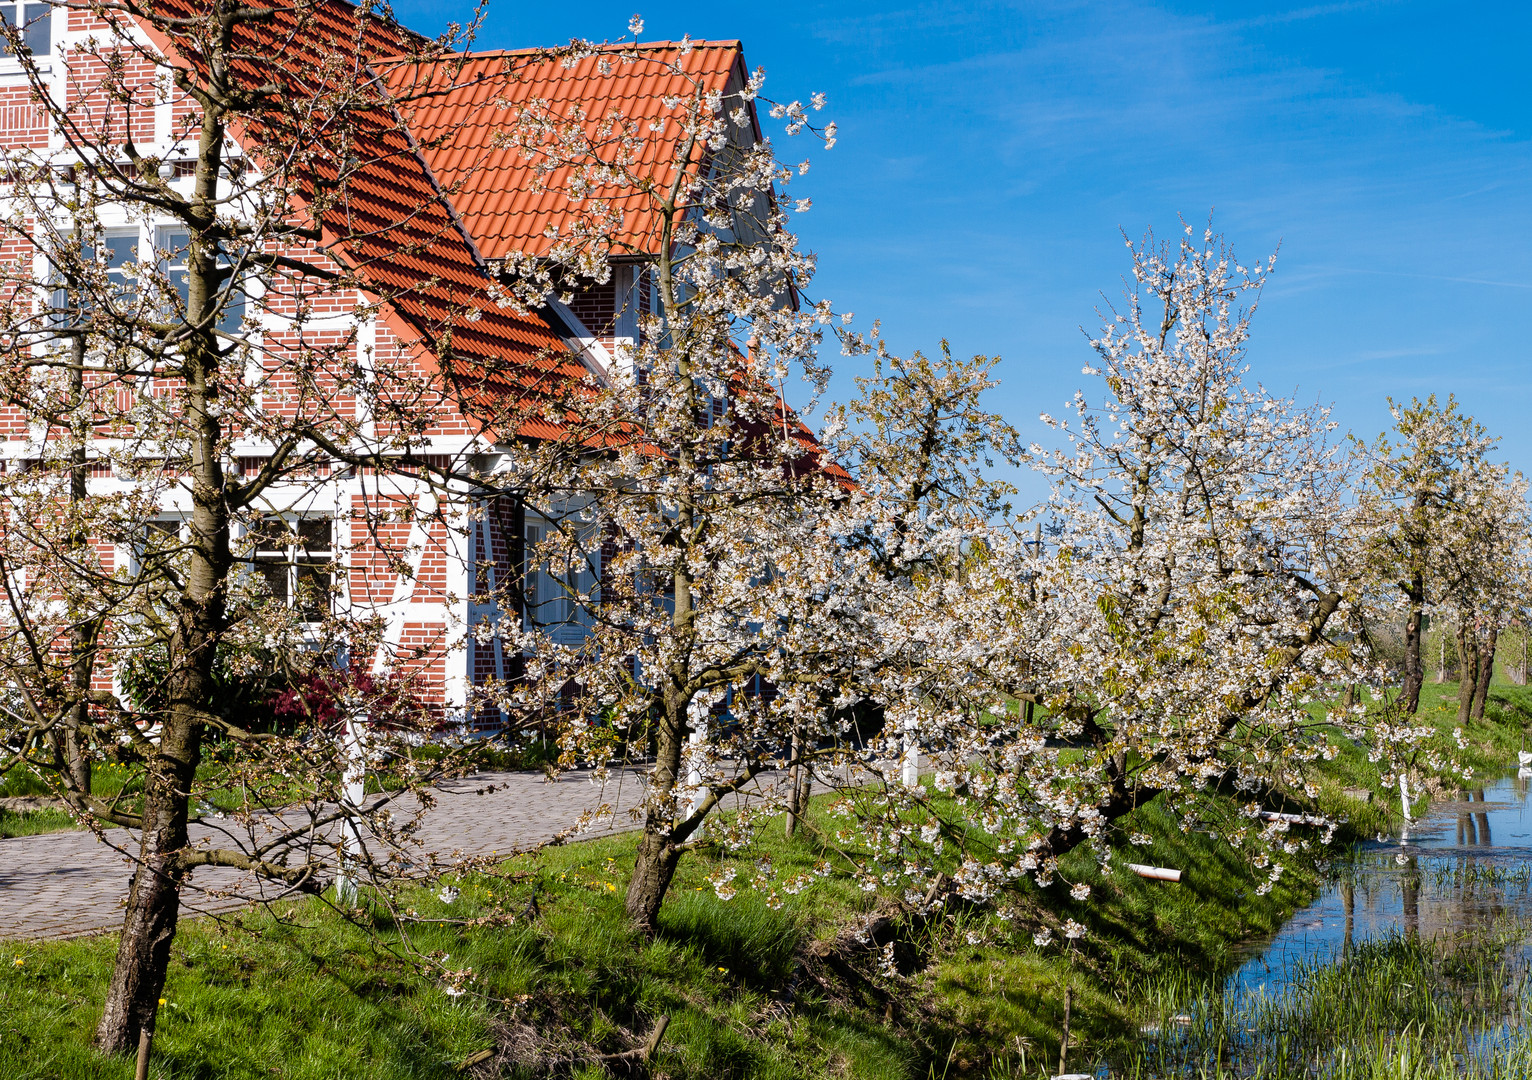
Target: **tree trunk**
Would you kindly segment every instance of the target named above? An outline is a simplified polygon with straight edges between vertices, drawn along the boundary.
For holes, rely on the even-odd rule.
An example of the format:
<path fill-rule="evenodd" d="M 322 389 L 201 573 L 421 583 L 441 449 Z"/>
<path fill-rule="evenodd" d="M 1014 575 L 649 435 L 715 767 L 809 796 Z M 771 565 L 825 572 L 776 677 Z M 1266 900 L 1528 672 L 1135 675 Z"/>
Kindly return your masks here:
<path fill-rule="evenodd" d="M 179 911 L 179 888 L 185 876 L 180 857 L 186 846 L 189 802 L 200 752 L 204 716 L 212 696 L 212 676 L 218 644 L 227 624 L 227 592 L 232 565 L 230 495 L 223 468 L 218 342 L 213 327 L 221 284 L 217 241 L 194 230 L 187 255 L 186 325 L 195 328 L 181 341 L 179 371 L 185 403 L 184 438 L 187 444 L 185 475 L 191 494 L 189 564 L 174 610 L 174 627 L 168 646 L 167 705 L 162 715 L 160 745 L 148 760 L 140 862 L 131 886 L 114 970 L 95 1045 L 104 1052 L 125 1053 L 136 1047 L 142 1026 L 152 1023 L 164 982 Z M 224 134 L 221 112 L 210 107 L 204 109 L 191 201 L 209 219 L 216 204 Z M 218 48 L 226 50 L 232 42 L 232 22 L 224 22 Z"/>
<path fill-rule="evenodd" d="M 647 826 L 639 844 L 635 867 L 626 896 L 626 912 L 636 930 L 651 938 L 658 932 L 658 916 L 680 858 L 680 851 L 669 840 L 667 831 L 651 830 Z"/>
<path fill-rule="evenodd" d="M 70 656 L 72 689 L 79 699 L 69 710 L 65 728 L 64 747 L 65 766 L 68 774 L 67 786 L 80 795 L 91 794 L 92 769 L 87 736 L 89 716 L 85 697 L 90 691 L 94 675 L 94 654 L 95 634 L 90 626 L 77 621 L 71 628 Z M 70 339 L 71 367 L 69 375 L 71 399 L 75 408 L 74 426 L 70 471 L 70 499 L 77 511 L 88 498 L 89 465 L 86 442 L 94 412 L 87 406 L 84 390 L 85 338 L 77 332 Z M 90 538 L 78 524 L 71 538 L 72 553 L 82 566 L 86 563 Z"/>
<path fill-rule="evenodd" d="M 1479 651 L 1476 676 L 1471 711 L 1472 718 L 1479 721 L 1483 720 L 1489 687 L 1493 674 L 1495 655 L 1498 643 L 1498 625 L 1492 625 Z"/>
<path fill-rule="evenodd" d="M 796 797 L 799 816 L 806 816 L 811 796 L 813 773 L 812 764 L 806 762 L 800 768 L 796 790 Z"/>
<path fill-rule="evenodd" d="M 165 981 L 179 910 L 179 888 L 185 874 L 179 867 L 180 854 L 187 844 L 188 795 L 200 751 L 200 723 L 171 720 L 162 727 L 160 749 L 149 765 L 139 866 L 133 877 L 113 975 L 95 1040 L 97 1048 L 106 1053 L 127 1053 L 137 1047 L 141 1028 L 152 1027 Z"/>
<path fill-rule="evenodd" d="M 784 823 L 784 837 L 790 840 L 794 836 L 802 808 L 800 797 L 801 775 L 804 767 L 801 760 L 802 756 L 803 732 L 799 729 L 795 729 L 792 736 L 790 754 L 793 763 L 789 775 L 789 788 L 787 802 L 787 810 Z"/>
<path fill-rule="evenodd" d="M 661 709 L 656 710 L 660 717 L 656 734 L 656 762 L 650 789 L 642 834 L 636 855 L 634 871 L 626 895 L 625 910 L 635 929 L 649 937 L 658 932 L 658 914 L 673 877 L 680 855 L 674 840 L 678 811 L 675 805 L 675 791 L 680 771 L 686 704 L 667 693 Z"/>
<path fill-rule="evenodd" d="M 1409 602 L 1409 610 L 1405 628 L 1405 657 L 1400 702 L 1407 712 L 1413 714 L 1418 711 L 1420 693 L 1424 677 L 1421 653 L 1422 619 L 1424 595 L 1423 575 L 1417 570 L 1411 580 L 1407 595 Z"/>
<path fill-rule="evenodd" d="M 1469 721 L 1477 678 L 1479 649 L 1476 629 L 1471 620 L 1466 618 L 1460 624 L 1458 638 L 1459 653 L 1458 662 L 1459 705 L 1457 723 L 1460 727 Z"/>

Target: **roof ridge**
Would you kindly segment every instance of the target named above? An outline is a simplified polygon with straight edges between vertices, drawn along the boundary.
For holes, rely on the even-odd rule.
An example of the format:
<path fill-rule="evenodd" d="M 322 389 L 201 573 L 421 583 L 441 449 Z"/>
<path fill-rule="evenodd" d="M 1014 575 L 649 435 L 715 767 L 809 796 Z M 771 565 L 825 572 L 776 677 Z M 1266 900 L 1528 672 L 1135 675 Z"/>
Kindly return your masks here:
<path fill-rule="evenodd" d="M 445 53 L 433 59 L 426 59 L 400 54 L 376 57 L 373 62 L 378 64 L 397 63 L 438 64 L 456 62 L 470 63 L 475 60 L 490 59 L 501 57 L 526 57 L 557 53 L 564 45 L 476 50 L 470 49 Z M 598 51 L 613 52 L 628 50 L 661 52 L 680 49 L 684 45 L 690 49 L 731 49 L 742 52 L 742 38 L 710 40 L 700 39 L 687 41 L 663 40 L 639 43 L 602 43 L 594 45 Z"/>

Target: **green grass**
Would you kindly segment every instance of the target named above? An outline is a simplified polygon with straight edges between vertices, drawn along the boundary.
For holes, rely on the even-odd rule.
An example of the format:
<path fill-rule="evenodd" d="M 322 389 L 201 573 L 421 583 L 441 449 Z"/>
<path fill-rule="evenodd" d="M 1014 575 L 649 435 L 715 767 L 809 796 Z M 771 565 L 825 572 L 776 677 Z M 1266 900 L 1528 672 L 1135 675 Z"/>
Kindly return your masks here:
<path fill-rule="evenodd" d="M 429 895 L 414 901 L 421 917 L 464 917 L 522 904 L 536 882 L 542 915 L 535 921 L 500 928 L 415 927 L 414 946 L 450 955 L 450 967 L 474 969 L 471 992 L 455 999 L 387 946 L 399 940 L 385 925 L 372 936 L 337 919 L 316 902 L 297 907 L 295 929 L 262 912 L 247 913 L 238 928 L 201 920 L 184 924 L 177 937 L 157 1041 L 157 1075 L 169 1077 L 449 1077 L 472 1052 L 495 1044 L 496 1034 L 527 1024 L 546 1042 L 546 1055 L 625 1049 L 618 1027 L 646 1034 L 660 1013 L 673 1017 L 662 1050 L 665 1070 L 676 1077 L 922 1076 L 921 1054 L 872 1013 L 830 1006 L 806 990 L 779 1016 L 773 1012 L 815 911 L 838 907 L 859 895 L 848 882 L 835 882 L 794 908 L 772 911 L 752 893 L 723 904 L 703 884 L 704 860 L 681 872 L 656 940 L 647 943 L 628 931 L 620 899 L 634 840 L 624 837 L 571 846 L 507 864 L 523 881 L 473 878 L 450 909 Z M 0 946 L 0 1077 L 128 1077 L 131 1062 L 101 1058 L 87 1049 L 112 957 L 110 939 Z"/>
<path fill-rule="evenodd" d="M 847 876 L 831 874 L 775 910 L 747 888 L 729 903 L 717 899 L 705 877 L 721 860 L 734 860 L 741 883 L 767 855 L 786 879 L 824 859 L 815 831 L 833 829 L 821 802 L 794 842 L 783 841 L 779 822 L 768 826 L 757 849 L 737 857 L 712 849 L 683 861 L 653 942 L 629 931 L 621 907 L 636 840 L 626 835 L 555 848 L 509 861 L 499 876 L 468 879 L 450 908 L 428 894 L 413 900 L 420 917 L 465 919 L 523 908 L 535 890 L 541 915 L 506 926 L 416 925 L 413 946 L 475 976 L 459 998 L 406 957 L 395 928 L 384 921 L 364 932 L 314 902 L 292 905 L 292 927 L 261 910 L 244 914 L 237 925 L 198 920 L 182 923 L 174 948 L 151 1076 L 201 1079 L 454 1077 L 469 1054 L 493 1046 L 521 1046 L 527 1065 L 519 1075 L 498 1058 L 473 1075 L 546 1076 L 559 1058 L 579 1077 L 605 1075 L 590 1055 L 624 1050 L 663 1014 L 672 1018 L 655 1072 L 678 1080 L 860 1077 L 893 1080 L 1029 1075 L 1056 1064 L 1064 982 L 1073 986 L 1072 1067 L 1119 1051 L 1141 1021 L 1135 1000 L 1169 979 L 1202 986 L 1230 969 L 1233 945 L 1271 932 L 1318 891 L 1322 871 L 1312 863 L 1295 866 L 1268 895 L 1256 894 L 1262 880 L 1239 853 L 1199 831 L 1185 831 L 1157 804 L 1142 809 L 1124 827 L 1152 838 L 1145 847 L 1119 846 L 1108 875 L 1084 849 L 1065 858 L 1060 877 L 1093 885 L 1090 902 L 1076 905 L 1063 888 L 1020 890 L 1007 913 L 959 912 L 916 933 L 906 977 L 886 979 L 869 957 L 851 976 L 805 960 L 808 942 L 829 938 L 876 901 Z M 0 1078 L 129 1078 L 131 1062 L 97 1057 L 88 1047 L 112 961 L 112 938 L 0 946 Z M 1499 685 L 1490 716 L 1467 733 L 1472 753 L 1487 767 L 1513 759 L 1532 694 Z M 1320 803 L 1350 812 L 1357 833 L 1388 825 L 1397 810 L 1345 800 L 1340 788 L 1376 785 L 1376 768 L 1346 747 L 1324 776 Z M 1072 956 L 1031 942 L 1036 926 L 1068 917 L 1085 922 L 1090 932 Z M 1179 868 L 1186 874 L 1177 886 L 1139 879 L 1121 865 L 1129 860 Z M 1438 711 L 1453 689 L 1428 686 L 1427 708 Z"/>
<path fill-rule="evenodd" d="M 1067 871 L 1096 885 L 1090 906 L 1033 893 L 1022 895 L 1022 919 L 1008 922 L 984 912 L 935 925 L 919 943 L 931 962 L 905 982 L 883 981 L 867 963 L 867 984 L 831 982 L 832 993 L 805 976 L 798 959 L 807 940 L 829 936 L 874 901 L 849 878 L 832 875 L 773 911 L 751 890 L 721 902 L 704 879 L 720 854 L 693 857 L 679 871 L 656 941 L 646 942 L 629 932 L 621 907 L 635 839 L 605 838 L 510 861 L 506 879 L 473 878 L 450 909 L 428 895 L 414 901 L 421 917 L 465 917 L 520 908 L 536 886 L 541 918 L 501 928 L 416 927 L 415 947 L 450 954 L 450 967 L 474 969 L 473 993 L 455 999 L 388 948 L 399 940 L 387 925 L 369 935 L 311 903 L 294 911 L 301 928 L 283 926 L 263 911 L 244 915 L 238 928 L 201 920 L 183 923 L 177 937 L 157 1045 L 159 1074 L 165 1077 L 448 1077 L 465 1058 L 525 1024 L 538 1033 L 548 1055 L 625 1049 L 619 1027 L 643 1036 L 661 1013 L 673 1017 L 663 1045 L 662 1070 L 674 1078 L 908 1077 L 981 1075 L 1000 1053 L 1035 1053 L 1057 1038 L 1061 981 L 1072 970 L 1076 985 L 1075 1032 L 1088 1045 L 1116 1038 L 1129 1017 L 1116 996 L 1127 979 L 1169 969 L 1216 970 L 1229 940 L 1274 928 L 1302 897 L 1301 883 L 1255 898 L 1245 866 L 1205 835 L 1180 832 L 1166 815 L 1150 810 L 1138 825 L 1157 839 L 1134 855 L 1189 868 L 1185 885 L 1163 887 L 1119 870 L 1103 879 L 1085 857 L 1073 857 Z M 130 1063 L 100 1058 L 87 1049 L 113 956 L 110 939 L 0 946 L 0 1077 L 128 1077 Z M 1075 913 L 1093 928 L 1074 960 L 1032 945 L 1029 919 L 1044 907 Z M 807 829 L 786 843 L 775 825 L 767 830 L 763 849 L 786 875 L 809 869 L 823 854 Z"/>
<path fill-rule="evenodd" d="M 81 828 L 67 811 L 51 808 L 16 812 L 0 809 L 0 838 L 5 838 L 38 835 Z"/>

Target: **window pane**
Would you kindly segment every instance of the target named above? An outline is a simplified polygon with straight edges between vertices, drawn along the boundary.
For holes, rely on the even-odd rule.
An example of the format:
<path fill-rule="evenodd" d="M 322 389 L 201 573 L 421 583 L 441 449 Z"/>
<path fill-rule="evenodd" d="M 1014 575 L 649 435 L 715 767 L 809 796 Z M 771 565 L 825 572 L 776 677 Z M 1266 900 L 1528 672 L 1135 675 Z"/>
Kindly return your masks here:
<path fill-rule="evenodd" d="M 284 561 L 288 559 L 292 536 L 287 522 L 277 516 L 267 516 L 259 520 L 251 531 L 256 552 L 278 556 Z"/>
<path fill-rule="evenodd" d="M 124 267 L 136 259 L 137 235 L 125 234 L 123 235 L 109 235 L 105 237 L 105 258 L 109 269 L 116 269 Z"/>
<path fill-rule="evenodd" d="M 144 533 L 145 547 L 152 550 L 159 550 L 179 542 L 180 530 L 180 521 L 172 519 L 156 519 L 145 522 Z"/>
<path fill-rule="evenodd" d="M 297 544 L 301 553 L 310 555 L 328 553 L 331 549 L 331 519 L 327 517 L 308 517 L 297 520 Z"/>
<path fill-rule="evenodd" d="M 50 264 L 50 282 L 56 286 L 51 295 L 50 304 L 54 313 L 51 320 L 54 326 L 67 326 L 77 324 L 90 306 L 86 298 L 79 296 L 71 296 L 69 289 L 65 287 L 64 274 L 55 260 Z M 94 259 L 93 249 L 88 245 L 82 245 L 80 255 L 82 261 L 88 262 Z M 5 10 L 5 6 L 0 4 L 0 11 Z M 65 246 L 66 250 L 68 246 L 67 240 Z"/>
<path fill-rule="evenodd" d="M 7 27 L 16 26 L 16 6 L 12 3 L 0 4 L 0 21 Z M 0 48 L 0 54 L 10 55 L 13 51 L 8 40 Z"/>
<path fill-rule="evenodd" d="M 34 3 L 25 4 L 25 45 L 32 54 L 39 56 L 47 56 L 51 50 L 51 5 Z"/>
<path fill-rule="evenodd" d="M 183 229 L 166 229 L 160 231 L 159 246 L 166 254 L 166 274 L 180 299 L 183 312 L 189 297 L 189 283 L 187 270 L 189 259 L 190 233 Z M 236 280 L 231 279 L 224 286 L 226 295 L 217 324 L 217 329 L 228 334 L 236 334 L 242 326 L 246 303 L 246 299 Z M 218 266 L 231 266 L 227 256 L 220 253 Z"/>
<path fill-rule="evenodd" d="M 288 579 L 290 566 L 285 559 L 263 559 L 256 559 L 256 570 L 264 579 L 272 597 L 283 605 L 289 601 Z"/>
<path fill-rule="evenodd" d="M 189 298 L 189 283 L 187 272 L 188 257 L 190 240 L 189 233 L 183 230 L 162 230 L 157 244 L 166 252 L 165 272 L 173 289 L 179 297 L 182 311 L 184 311 Z"/>
<path fill-rule="evenodd" d="M 299 564 L 295 570 L 297 593 L 297 606 L 304 621 L 320 621 L 330 611 L 331 564 L 325 563 Z"/>
<path fill-rule="evenodd" d="M 141 568 L 146 570 L 166 554 L 180 547 L 180 521 L 175 519 L 154 519 L 144 523 L 138 542 L 136 557 Z"/>
<path fill-rule="evenodd" d="M 238 333 L 243 323 L 245 308 L 245 297 L 243 293 L 238 291 L 237 284 L 231 282 L 230 291 L 219 318 L 217 329 L 224 333 L 232 335 Z"/>
<path fill-rule="evenodd" d="M 136 298 L 136 275 L 132 273 L 130 267 L 137 261 L 137 234 L 124 234 L 104 236 L 104 250 L 102 254 L 106 263 L 108 280 L 112 288 L 114 303 L 119 307 L 131 306 Z"/>

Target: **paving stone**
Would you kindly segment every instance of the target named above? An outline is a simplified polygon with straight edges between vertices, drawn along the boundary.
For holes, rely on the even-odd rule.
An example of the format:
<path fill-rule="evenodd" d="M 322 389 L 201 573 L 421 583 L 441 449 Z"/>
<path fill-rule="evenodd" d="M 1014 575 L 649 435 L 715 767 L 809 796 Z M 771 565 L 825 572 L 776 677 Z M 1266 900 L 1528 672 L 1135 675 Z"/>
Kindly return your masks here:
<path fill-rule="evenodd" d="M 627 810 L 641 804 L 643 779 L 638 771 L 613 770 L 601 784 L 591 772 L 567 772 L 550 781 L 542 772 L 483 773 L 444 783 L 436 789 L 437 805 L 425 814 L 417 833 L 426 850 L 469 855 L 509 854 L 544 844 L 575 826 L 582 816 L 606 805 L 613 813 L 596 821 L 580 837 L 600 836 L 637 828 Z M 124 829 L 108 829 L 100 840 L 90 831 L 74 831 L 0 840 L 0 940 L 74 937 L 117 930 L 133 869 L 128 850 L 137 851 L 138 833 Z M 243 906 L 247 901 L 207 895 L 203 890 L 230 889 L 240 872 L 221 868 L 198 868 L 182 894 L 182 917 Z M 197 822 L 190 828 L 192 843 L 215 838 L 217 822 Z M 765 775 L 759 782 L 768 786 L 777 778 Z"/>

